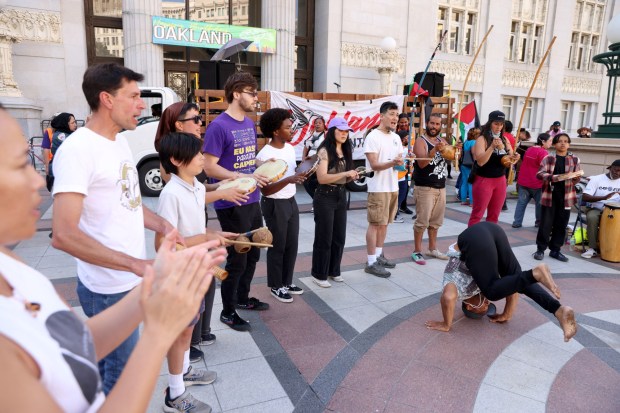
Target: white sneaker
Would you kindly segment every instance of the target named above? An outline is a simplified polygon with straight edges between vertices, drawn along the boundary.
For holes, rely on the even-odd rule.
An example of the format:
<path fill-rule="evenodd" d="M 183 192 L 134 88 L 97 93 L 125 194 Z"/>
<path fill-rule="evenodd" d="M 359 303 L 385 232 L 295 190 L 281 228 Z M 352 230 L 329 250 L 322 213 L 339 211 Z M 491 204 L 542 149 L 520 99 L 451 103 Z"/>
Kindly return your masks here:
<path fill-rule="evenodd" d="M 330 279 L 335 282 L 344 282 L 344 278 L 341 276 L 329 276 Z"/>
<path fill-rule="evenodd" d="M 443 260 L 447 260 L 450 258 L 445 254 L 436 249 L 435 250 L 429 251 L 428 250 L 427 255 Z"/>
<path fill-rule="evenodd" d="M 597 254 L 595 250 L 591 248 L 588 249 L 588 250 L 581 254 L 582 257 L 587 259 L 591 259 L 592 257 L 597 256 Z"/>
<path fill-rule="evenodd" d="M 328 288 L 332 286 L 331 285 L 328 280 L 320 280 L 314 277 L 312 277 L 313 282 L 319 286 L 324 288 Z"/>

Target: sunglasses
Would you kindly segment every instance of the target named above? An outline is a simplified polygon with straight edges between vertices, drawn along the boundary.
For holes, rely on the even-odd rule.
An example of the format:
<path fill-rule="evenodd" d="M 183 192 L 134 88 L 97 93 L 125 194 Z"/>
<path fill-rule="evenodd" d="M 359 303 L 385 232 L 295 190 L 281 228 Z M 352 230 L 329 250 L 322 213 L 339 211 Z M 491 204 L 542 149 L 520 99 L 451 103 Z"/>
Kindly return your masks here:
<path fill-rule="evenodd" d="M 196 115 L 196 116 L 185 119 L 181 119 L 177 121 L 182 122 L 192 121 L 196 124 L 200 124 L 202 122 L 202 118 L 200 115 Z"/>

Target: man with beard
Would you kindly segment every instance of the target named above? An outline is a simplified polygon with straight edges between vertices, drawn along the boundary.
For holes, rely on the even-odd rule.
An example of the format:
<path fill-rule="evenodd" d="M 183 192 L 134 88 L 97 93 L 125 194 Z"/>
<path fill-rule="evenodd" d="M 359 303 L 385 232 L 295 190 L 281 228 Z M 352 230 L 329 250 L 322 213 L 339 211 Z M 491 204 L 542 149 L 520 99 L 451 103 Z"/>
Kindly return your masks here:
<path fill-rule="evenodd" d="M 447 164 L 439 152 L 448 143 L 439 136 L 441 129 L 441 116 L 437 114 L 431 114 L 427 123 L 425 134 L 416 139 L 413 150 L 416 157 L 421 158 L 432 158 L 432 161 L 418 160 L 413 173 L 413 179 L 416 187 L 414 195 L 417 217 L 414 224 L 414 250 L 411 256 L 412 260 L 421 266 L 426 264 L 425 258 L 422 252 L 422 242 L 424 231 L 428 229 L 429 247 L 428 255 L 444 260 L 448 260 L 448 256 L 439 251 L 436 244 L 438 229 L 443 223 L 446 199 L 445 186 L 447 174 Z"/>
<path fill-rule="evenodd" d="M 253 177 L 261 188 L 269 182 L 266 177 L 254 173 L 256 166 L 256 130 L 254 122 L 245 114 L 255 111 L 258 98 L 257 83 L 253 76 L 247 72 L 237 72 L 228 78 L 224 88 L 228 106 L 227 110 L 216 118 L 208 127 L 205 134 L 203 149 L 205 160 L 204 170 L 213 182 L 226 179 L 237 179 L 243 177 Z M 269 305 L 249 296 L 250 286 L 260 254 L 258 248 L 253 248 L 246 254 L 237 253 L 234 248 L 229 247 L 227 260 L 225 268 L 229 275 L 222 283 L 221 292 L 223 307 L 220 317 L 221 322 L 238 331 L 249 331 L 251 327 L 249 323 L 237 314 L 236 309 L 242 309 L 260 311 L 268 309 Z M 244 233 L 263 226 L 260 206 L 258 202 L 261 196 L 257 187 L 250 195 L 246 202 L 238 204 L 222 200 L 216 201 L 214 205 L 222 230 L 235 233 Z"/>
<path fill-rule="evenodd" d="M 555 121 L 552 125 L 550 130 L 547 132 L 551 137 L 552 138 L 561 133 L 565 133 L 565 131 L 561 129 L 561 124 L 559 121 Z"/>
<path fill-rule="evenodd" d="M 398 107 L 394 102 L 384 102 L 380 108 L 380 123 L 378 127 L 367 135 L 364 145 L 364 152 L 367 158 L 365 167 L 375 172 L 373 177 L 368 179 L 367 219 L 369 224 L 366 235 L 366 240 L 368 259 L 365 272 L 379 277 L 386 278 L 392 274 L 384 268 L 394 268 L 395 264 L 384 257 L 383 250 L 384 243 L 387 233 L 387 225 L 393 221 L 398 207 L 398 171 L 394 168 L 403 166 L 402 149 L 401 139 L 394 131 L 397 125 L 399 112 Z"/>

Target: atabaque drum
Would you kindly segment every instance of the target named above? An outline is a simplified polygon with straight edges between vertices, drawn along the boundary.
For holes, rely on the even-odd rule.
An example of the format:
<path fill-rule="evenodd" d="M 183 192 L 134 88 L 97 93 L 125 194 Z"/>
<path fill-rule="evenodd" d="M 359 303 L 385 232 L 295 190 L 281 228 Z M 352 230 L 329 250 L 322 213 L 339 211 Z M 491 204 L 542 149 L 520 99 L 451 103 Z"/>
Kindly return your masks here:
<path fill-rule="evenodd" d="M 599 238 L 600 255 L 603 260 L 611 262 L 620 262 L 620 202 L 609 202 L 605 204 L 602 212 L 600 221 Z"/>

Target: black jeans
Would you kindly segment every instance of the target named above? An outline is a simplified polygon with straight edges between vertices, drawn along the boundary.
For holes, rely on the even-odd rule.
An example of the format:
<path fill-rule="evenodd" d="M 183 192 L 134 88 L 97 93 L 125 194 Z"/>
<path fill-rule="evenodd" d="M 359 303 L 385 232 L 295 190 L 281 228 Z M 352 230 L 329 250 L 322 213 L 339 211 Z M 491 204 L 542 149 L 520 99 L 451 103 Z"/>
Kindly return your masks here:
<path fill-rule="evenodd" d="M 328 185 L 319 185 L 317 189 L 313 200 L 315 228 L 315 234 L 313 246 L 312 264 L 311 275 L 320 280 L 327 280 L 327 276 L 340 276 L 340 266 L 346 239 L 347 207 L 346 191 L 343 185 L 332 186 Z"/>
<path fill-rule="evenodd" d="M 267 249 L 267 274 L 268 286 L 271 288 L 279 288 L 291 285 L 293 278 L 294 270 L 298 249 L 299 227 L 299 213 L 298 206 L 294 197 L 287 199 L 275 199 L 266 197 L 262 197 L 261 202 L 261 208 L 266 224 L 273 236 L 273 248 Z"/>
<path fill-rule="evenodd" d="M 306 191 L 310 196 L 312 198 L 314 198 L 315 191 L 319 184 L 315 174 L 312 174 L 309 178 L 304 181 L 303 185 Z"/>
<path fill-rule="evenodd" d="M 553 252 L 559 251 L 564 243 L 566 232 L 566 228 L 570 219 L 570 210 L 564 209 L 564 199 L 561 200 L 559 206 L 554 198 L 552 207 L 541 206 L 541 217 L 536 240 L 537 247 L 539 251 L 544 251 L 548 248 Z"/>
<path fill-rule="evenodd" d="M 529 297 L 544 309 L 553 314 L 557 311 L 561 304 L 541 287 L 534 278 L 532 270 L 522 271 L 520 266 L 511 248 L 506 235 L 502 229 L 496 224 L 488 222 L 481 222 L 468 228 L 458 236 L 458 245 L 461 252 L 461 258 L 465 263 L 481 291 L 489 300 L 494 301 L 501 299 L 518 292 Z"/>
<path fill-rule="evenodd" d="M 228 255 L 225 269 L 229 274 L 227 278 L 221 283 L 221 293 L 223 305 L 223 313 L 228 314 L 235 312 L 235 306 L 236 302 L 245 303 L 249 300 L 250 285 L 254 275 L 256 264 L 260 258 L 260 250 L 254 247 L 247 253 L 243 254 L 237 253 L 232 246 L 227 248 Z M 259 202 L 249 204 L 216 210 L 219 222 L 223 231 L 239 233 L 244 233 L 259 228 L 263 225 Z"/>
<path fill-rule="evenodd" d="M 191 342 L 194 346 L 200 343 L 203 335 L 208 335 L 211 331 L 210 322 L 211 318 L 215 295 L 216 287 L 216 279 L 214 278 L 205 296 L 205 307 L 204 311 L 200 315 L 199 322 L 195 325 L 192 333 Z"/>

